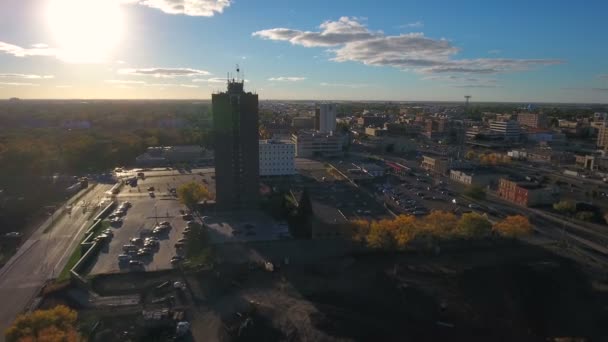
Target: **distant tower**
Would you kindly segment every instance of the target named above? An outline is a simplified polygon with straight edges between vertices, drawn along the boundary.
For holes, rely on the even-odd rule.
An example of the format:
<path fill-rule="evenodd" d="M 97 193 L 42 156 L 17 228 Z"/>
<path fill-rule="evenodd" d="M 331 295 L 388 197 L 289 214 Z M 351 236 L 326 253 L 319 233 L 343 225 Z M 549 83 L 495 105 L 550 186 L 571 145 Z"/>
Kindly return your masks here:
<path fill-rule="evenodd" d="M 465 106 L 468 107 L 469 103 L 469 101 L 472 96 L 468 95 L 463 96 L 465 97 Z"/>
<path fill-rule="evenodd" d="M 215 156 L 216 196 L 217 206 L 221 209 L 234 209 L 257 208 L 259 189 L 259 158 L 258 95 L 244 90 L 244 80 L 240 69 L 237 65 L 236 72 L 236 79 L 228 75 L 226 92 L 212 94 L 212 103 Z"/>

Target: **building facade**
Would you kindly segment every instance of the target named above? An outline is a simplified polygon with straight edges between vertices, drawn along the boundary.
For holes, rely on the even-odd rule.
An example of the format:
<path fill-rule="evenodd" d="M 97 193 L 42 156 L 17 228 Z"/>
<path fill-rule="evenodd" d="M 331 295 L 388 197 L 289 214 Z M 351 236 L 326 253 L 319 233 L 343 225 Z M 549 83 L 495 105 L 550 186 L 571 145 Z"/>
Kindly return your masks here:
<path fill-rule="evenodd" d="M 296 147 L 296 157 L 330 156 L 337 156 L 343 154 L 343 137 L 340 135 L 335 135 L 332 133 L 325 134 L 308 131 L 301 131 L 292 135 L 292 141 Z"/>
<path fill-rule="evenodd" d="M 480 186 L 484 187 L 492 184 L 496 182 L 499 177 L 495 172 L 480 172 L 465 170 L 450 170 L 450 179 L 463 184 L 467 185 Z"/>
<path fill-rule="evenodd" d="M 498 196 L 506 200 L 519 205 L 528 207 L 533 206 L 553 204 L 559 200 L 559 193 L 553 189 L 543 188 L 536 183 L 528 182 L 519 182 L 501 177 L 499 180 L 498 193 L 497 191 Z"/>
<path fill-rule="evenodd" d="M 423 160 L 421 166 L 424 169 L 430 172 L 441 174 L 446 174 L 448 170 L 448 160 L 443 158 L 433 157 L 427 156 L 423 156 Z"/>
<path fill-rule="evenodd" d="M 227 84 L 227 91 L 212 95 L 212 103 L 214 136 L 215 158 L 216 196 L 217 207 L 221 209 L 236 209 L 257 207 L 259 195 L 259 158 L 258 95 L 244 91 L 244 81 L 231 79 Z"/>
<path fill-rule="evenodd" d="M 315 129 L 321 133 L 327 133 L 332 132 L 336 130 L 336 124 L 337 106 L 334 104 L 321 104 L 316 108 L 315 115 Z"/>
<path fill-rule="evenodd" d="M 511 120 L 507 121 L 503 121 L 492 120 L 490 123 L 490 132 L 504 138 L 504 140 L 511 141 L 518 141 L 521 133 L 519 125 L 516 121 Z"/>
<path fill-rule="evenodd" d="M 294 160 L 295 156 L 295 146 L 291 141 L 259 140 L 259 158 L 260 176 L 282 176 L 295 174 L 295 164 Z"/>
<path fill-rule="evenodd" d="M 545 114 L 539 113 L 519 113 L 517 116 L 517 122 L 521 125 L 526 127 L 535 128 L 546 128 L 547 124 L 547 119 Z"/>
<path fill-rule="evenodd" d="M 315 125 L 314 118 L 315 117 L 303 116 L 297 116 L 299 117 L 294 117 L 292 120 L 292 127 L 296 129 L 304 129 L 308 130 L 309 129 L 313 129 Z"/>
<path fill-rule="evenodd" d="M 597 147 L 604 150 L 608 151 L 608 124 L 604 123 L 599 129 L 598 131 L 597 142 Z"/>

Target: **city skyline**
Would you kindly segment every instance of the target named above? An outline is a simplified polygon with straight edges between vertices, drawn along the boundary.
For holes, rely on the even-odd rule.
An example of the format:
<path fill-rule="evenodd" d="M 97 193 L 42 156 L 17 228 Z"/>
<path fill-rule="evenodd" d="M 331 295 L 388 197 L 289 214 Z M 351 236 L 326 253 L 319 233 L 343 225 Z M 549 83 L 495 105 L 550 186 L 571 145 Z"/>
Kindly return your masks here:
<path fill-rule="evenodd" d="M 330 4 L 320 1 L 310 1 L 304 4 L 264 1 L 197 0 L 193 1 L 143 0 L 27 0 L 0 3 L 0 98 L 69 99 L 205 99 L 225 87 L 226 71 L 239 64 L 245 73 L 247 88 L 260 94 L 261 99 L 440 101 L 462 101 L 464 95 L 472 95 L 472 101 L 608 103 L 608 63 L 604 57 L 608 48 L 594 42 L 602 40 L 608 29 L 595 25 L 608 8 L 608 4 L 596 1 L 578 7 L 547 1 L 479 4 L 472 0 L 455 4 L 438 1 L 421 4 L 386 0 L 381 7 L 369 1 L 335 1 Z"/>

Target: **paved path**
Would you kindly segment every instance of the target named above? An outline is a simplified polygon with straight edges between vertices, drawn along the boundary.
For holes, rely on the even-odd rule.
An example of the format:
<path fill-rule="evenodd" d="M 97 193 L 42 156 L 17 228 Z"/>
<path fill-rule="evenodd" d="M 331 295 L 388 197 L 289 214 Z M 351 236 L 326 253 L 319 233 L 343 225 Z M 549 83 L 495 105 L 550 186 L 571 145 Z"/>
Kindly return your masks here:
<path fill-rule="evenodd" d="M 53 218 L 44 223 L 24 243 L 17 252 L 0 271 L 0 302 L 2 306 L 0 313 L 0 341 L 4 340 L 4 331 L 11 323 L 15 317 L 26 309 L 46 281 L 55 277 L 61 272 L 73 250 L 82 238 L 91 221 L 91 211 L 96 210 L 95 205 L 104 197 L 104 192 L 112 187 L 108 185 L 97 185 L 83 194 L 78 194 L 67 203 L 73 206 L 71 215 L 59 213 L 63 207 L 54 214 Z M 88 211 L 83 211 L 86 206 Z"/>

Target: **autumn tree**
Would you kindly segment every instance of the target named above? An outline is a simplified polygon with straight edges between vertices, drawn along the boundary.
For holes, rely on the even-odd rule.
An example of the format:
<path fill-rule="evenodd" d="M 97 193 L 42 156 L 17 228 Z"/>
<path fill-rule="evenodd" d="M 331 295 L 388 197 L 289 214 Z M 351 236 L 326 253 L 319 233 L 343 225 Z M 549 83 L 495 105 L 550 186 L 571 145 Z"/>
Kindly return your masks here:
<path fill-rule="evenodd" d="M 203 184 L 196 182 L 189 182 L 180 186 L 177 190 L 178 197 L 180 202 L 185 205 L 189 208 L 194 208 L 200 201 L 211 198 L 211 195 L 209 191 Z"/>
<path fill-rule="evenodd" d="M 5 331 L 5 337 L 7 342 L 44 341 L 52 342 L 57 341 L 75 342 L 83 340 L 76 329 L 77 313 L 65 306 L 60 305 L 48 310 L 37 310 L 31 313 L 18 316 L 11 326 Z"/>
<path fill-rule="evenodd" d="M 512 216 L 508 216 L 501 221 L 494 224 L 493 229 L 494 231 L 503 236 L 510 237 L 518 237 L 528 235 L 532 233 L 532 226 L 527 217 L 520 215 L 516 215 Z"/>
<path fill-rule="evenodd" d="M 469 237 L 482 237 L 488 235 L 492 229 L 492 225 L 486 216 L 473 212 L 463 214 L 458 222 L 457 226 L 457 230 L 462 236 Z"/>
<path fill-rule="evenodd" d="M 447 237 L 453 234 L 456 230 L 457 225 L 458 221 L 457 217 L 452 213 L 444 211 L 433 210 L 429 215 L 425 216 L 422 220 L 422 226 L 429 232 L 436 236 L 441 237 Z"/>
<path fill-rule="evenodd" d="M 408 243 L 414 239 L 421 232 L 420 225 L 418 221 L 414 216 L 408 215 L 401 215 L 394 219 L 395 224 L 395 228 L 393 231 L 395 243 L 397 248 L 402 249 L 406 247 Z"/>

